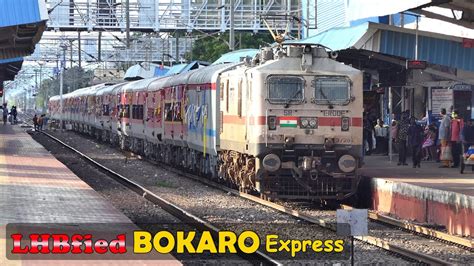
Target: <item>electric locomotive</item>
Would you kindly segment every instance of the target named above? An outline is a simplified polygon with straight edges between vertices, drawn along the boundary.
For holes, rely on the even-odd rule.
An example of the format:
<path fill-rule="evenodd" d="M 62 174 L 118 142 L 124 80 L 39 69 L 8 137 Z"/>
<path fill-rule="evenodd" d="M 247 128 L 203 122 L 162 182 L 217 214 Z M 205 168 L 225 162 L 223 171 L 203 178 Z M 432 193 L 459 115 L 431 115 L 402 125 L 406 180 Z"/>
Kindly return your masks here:
<path fill-rule="evenodd" d="M 360 178 L 357 172 L 362 163 L 362 72 L 334 60 L 324 48 L 316 45 L 297 44 L 274 48 L 265 48 L 252 60 L 247 60 L 244 66 L 222 73 L 220 77 L 220 129 L 219 176 L 232 180 L 244 189 L 256 190 L 266 197 L 274 198 L 320 200 L 340 200 L 351 196 L 356 193 Z"/>

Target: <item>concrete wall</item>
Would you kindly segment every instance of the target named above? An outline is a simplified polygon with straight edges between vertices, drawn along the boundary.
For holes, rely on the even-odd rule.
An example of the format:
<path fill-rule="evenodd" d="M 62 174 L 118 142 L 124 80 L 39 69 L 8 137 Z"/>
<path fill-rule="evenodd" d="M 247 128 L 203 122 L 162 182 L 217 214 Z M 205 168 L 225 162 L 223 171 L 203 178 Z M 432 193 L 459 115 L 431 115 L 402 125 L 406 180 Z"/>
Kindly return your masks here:
<path fill-rule="evenodd" d="M 458 235 L 469 236 L 474 236 L 474 197 L 458 193 L 416 186 L 404 183 L 394 182 L 380 178 L 371 178 L 372 204 L 372 209 L 403 219 L 423 223 L 430 225 L 439 225 L 444 226 L 449 233 Z"/>

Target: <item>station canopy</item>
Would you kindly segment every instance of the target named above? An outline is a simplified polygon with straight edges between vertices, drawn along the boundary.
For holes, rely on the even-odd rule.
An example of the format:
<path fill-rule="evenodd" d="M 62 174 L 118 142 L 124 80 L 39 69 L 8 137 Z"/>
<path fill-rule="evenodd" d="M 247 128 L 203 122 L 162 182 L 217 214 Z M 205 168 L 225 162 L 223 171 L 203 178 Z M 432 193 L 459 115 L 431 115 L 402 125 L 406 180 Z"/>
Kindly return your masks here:
<path fill-rule="evenodd" d="M 430 18 L 442 20 L 448 22 L 468 28 L 474 29 L 474 2 L 471 0 L 387 0 L 383 1 L 377 0 L 348 0 L 348 19 L 351 21 L 372 17 L 383 16 L 390 14 L 394 14 L 408 10 L 425 16 Z M 435 13 L 429 10 L 429 7 L 439 7 L 452 10 L 452 16 L 450 17 Z"/>
<path fill-rule="evenodd" d="M 46 21 L 48 17 L 47 11 L 44 0 L 0 0 L 0 82 L 13 79 L 21 67 L 24 56 L 31 55 L 34 51 L 35 46 L 39 41 L 46 27 Z"/>
<path fill-rule="evenodd" d="M 296 42 L 302 44 L 321 44 L 338 53 L 337 60 L 354 66 L 359 69 L 376 69 L 386 77 L 387 83 L 397 83 L 405 75 L 407 59 L 415 59 L 416 30 L 383 24 L 367 22 L 351 27 L 334 28 L 302 40 L 286 42 Z M 455 69 L 474 72 L 474 61 L 468 58 L 474 58 L 474 49 L 467 45 L 464 38 L 418 30 L 418 59 L 427 61 L 429 67 L 424 71 L 444 79 L 466 82 L 458 77 Z"/>
<path fill-rule="evenodd" d="M 222 55 L 221 57 L 214 62 L 213 61 L 213 65 L 225 63 L 236 63 L 241 61 L 241 58 L 248 57 L 254 58 L 253 57 L 260 51 L 257 49 L 242 49 L 234 51 L 233 51 Z"/>

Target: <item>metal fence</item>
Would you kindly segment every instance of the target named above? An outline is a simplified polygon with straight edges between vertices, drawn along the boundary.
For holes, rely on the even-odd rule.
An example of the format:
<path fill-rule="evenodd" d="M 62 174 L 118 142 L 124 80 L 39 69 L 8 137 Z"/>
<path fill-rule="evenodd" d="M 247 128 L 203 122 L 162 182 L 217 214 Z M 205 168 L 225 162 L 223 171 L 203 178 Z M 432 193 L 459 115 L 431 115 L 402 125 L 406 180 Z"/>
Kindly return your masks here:
<path fill-rule="evenodd" d="M 134 31 L 157 31 L 166 32 L 178 30 L 192 31 L 196 29 L 207 31 L 224 31 L 230 27 L 230 0 L 129 0 L 128 9 L 125 0 L 52 0 L 47 2 L 50 13 L 50 19 L 47 26 L 51 29 L 60 30 L 85 30 L 89 31 L 98 30 L 106 30 L 123 31 L 126 27 L 127 11 L 130 18 L 130 29 Z M 266 31 L 266 27 L 260 20 L 261 15 L 288 15 L 300 17 L 299 1 L 295 0 L 234 0 L 234 26 L 236 30 L 255 31 Z M 281 20 L 273 20 L 268 23 L 274 28 L 286 28 L 287 21 Z"/>

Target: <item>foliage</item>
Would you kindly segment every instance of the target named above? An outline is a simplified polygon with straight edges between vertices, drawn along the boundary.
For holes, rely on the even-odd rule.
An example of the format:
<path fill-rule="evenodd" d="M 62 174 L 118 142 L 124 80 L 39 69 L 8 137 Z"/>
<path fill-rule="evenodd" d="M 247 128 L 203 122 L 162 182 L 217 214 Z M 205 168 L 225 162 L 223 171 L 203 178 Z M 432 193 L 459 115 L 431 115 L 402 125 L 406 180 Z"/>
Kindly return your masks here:
<path fill-rule="evenodd" d="M 200 60 L 205 61 L 212 62 L 216 60 L 223 54 L 229 52 L 228 39 L 229 41 L 229 34 L 225 33 L 218 36 L 207 36 L 203 38 L 199 39 L 194 42 L 192 52 L 186 55 L 186 59 L 190 61 L 195 60 Z M 236 33 L 235 37 L 236 41 L 235 48 L 238 49 L 242 49 L 253 48 L 257 49 L 261 47 L 269 44 L 273 42 L 272 36 L 268 33 L 263 34 L 263 33 L 254 34 L 250 33 Z"/>
<path fill-rule="evenodd" d="M 90 86 L 94 75 L 92 70 L 87 71 L 82 68 L 77 66 L 65 70 L 63 76 L 63 94 L 74 91 L 78 89 Z M 38 108 L 44 107 L 46 97 L 50 97 L 59 94 L 60 90 L 60 79 L 59 75 L 56 77 L 42 81 L 37 95 L 36 96 L 36 104 Z"/>

